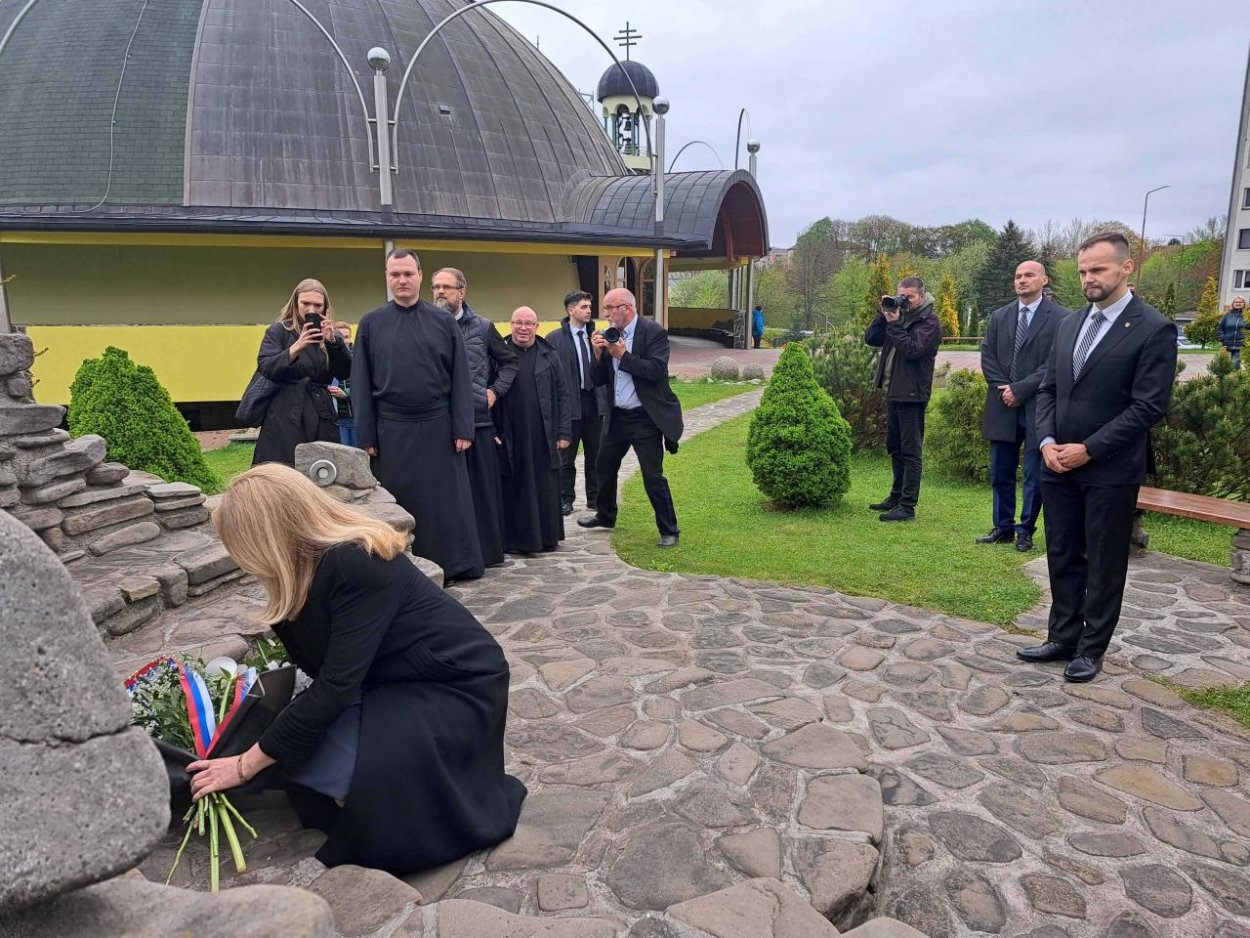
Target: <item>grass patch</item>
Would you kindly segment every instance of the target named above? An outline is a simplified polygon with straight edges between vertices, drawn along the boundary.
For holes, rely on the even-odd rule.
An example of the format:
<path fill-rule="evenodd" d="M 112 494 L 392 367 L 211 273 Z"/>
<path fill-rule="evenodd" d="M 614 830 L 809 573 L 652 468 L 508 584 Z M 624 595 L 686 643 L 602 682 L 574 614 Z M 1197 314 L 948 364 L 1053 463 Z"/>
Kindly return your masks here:
<path fill-rule="evenodd" d="M 684 410 L 689 410 L 727 398 L 758 389 L 761 385 L 703 380 L 671 380 L 670 385 Z"/>
<path fill-rule="evenodd" d="M 1234 688 L 1220 688 L 1198 689 L 1172 687 L 1186 701 L 1200 708 L 1226 713 L 1244 725 L 1250 726 L 1250 682 Z"/>
<path fill-rule="evenodd" d="M 755 487 L 745 463 L 745 444 L 750 415 L 743 415 L 684 443 L 679 454 L 666 460 L 666 472 L 672 488 L 682 532 L 681 545 L 672 549 L 657 549 L 654 519 L 638 474 L 628 482 L 612 543 L 623 560 L 644 569 L 741 577 L 829 587 L 854 595 L 870 596 L 1003 625 L 1036 603 L 1042 592 L 1020 568 L 1044 553 L 1044 534 L 1038 529 L 1035 552 L 1023 555 L 1007 545 L 977 545 L 973 540 L 991 527 L 991 501 L 989 487 L 950 481 L 926 472 L 915 523 L 883 524 L 865 506 L 886 496 L 891 484 L 890 463 L 884 456 L 853 456 L 851 488 L 840 504 L 830 509 L 787 512 L 776 510 Z M 1195 522 L 1175 526 L 1156 523 L 1182 519 L 1150 517 L 1151 545 L 1190 559 L 1211 560 L 1221 550 L 1227 563 L 1228 530 Z"/>
<path fill-rule="evenodd" d="M 204 452 L 204 459 L 218 480 L 218 484 L 209 495 L 222 491 L 235 475 L 251 467 L 255 444 L 233 442 L 225 447 Z"/>

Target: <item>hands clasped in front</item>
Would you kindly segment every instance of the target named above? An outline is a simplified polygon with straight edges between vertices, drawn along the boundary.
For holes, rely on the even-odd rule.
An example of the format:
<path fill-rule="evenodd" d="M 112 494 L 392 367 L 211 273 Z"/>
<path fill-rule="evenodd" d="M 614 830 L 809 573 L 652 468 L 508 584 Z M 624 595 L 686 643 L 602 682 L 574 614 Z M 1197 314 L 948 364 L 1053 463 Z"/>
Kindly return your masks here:
<path fill-rule="evenodd" d="M 1062 473 L 1081 467 L 1090 461 L 1090 456 L 1084 444 L 1077 443 L 1069 444 L 1052 443 L 1043 447 L 1041 453 L 1046 466 L 1053 472 Z"/>

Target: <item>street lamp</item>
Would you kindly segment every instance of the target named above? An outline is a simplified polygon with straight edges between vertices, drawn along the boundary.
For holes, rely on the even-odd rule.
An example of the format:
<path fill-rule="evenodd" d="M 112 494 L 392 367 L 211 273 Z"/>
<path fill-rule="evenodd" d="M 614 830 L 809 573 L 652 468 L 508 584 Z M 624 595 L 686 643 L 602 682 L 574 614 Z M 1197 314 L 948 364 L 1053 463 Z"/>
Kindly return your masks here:
<path fill-rule="evenodd" d="M 1164 185 L 1148 190 L 1145 194 L 1143 209 L 1143 215 L 1141 231 L 1141 241 L 1139 249 L 1139 258 L 1135 280 L 1135 284 L 1140 288 L 1142 264 L 1144 263 L 1146 221 L 1149 198 L 1152 193 L 1164 190 L 1171 187 L 1168 185 Z"/>

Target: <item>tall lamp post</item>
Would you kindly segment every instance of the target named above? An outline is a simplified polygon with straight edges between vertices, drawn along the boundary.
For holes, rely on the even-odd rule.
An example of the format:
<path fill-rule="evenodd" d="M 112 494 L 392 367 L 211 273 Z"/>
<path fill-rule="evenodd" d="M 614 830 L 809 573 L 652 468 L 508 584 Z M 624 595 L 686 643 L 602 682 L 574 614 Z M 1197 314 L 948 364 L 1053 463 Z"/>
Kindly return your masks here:
<path fill-rule="evenodd" d="M 1135 280 L 1135 284 L 1140 288 L 1142 267 L 1144 262 L 1146 221 L 1149 199 L 1151 194 L 1171 187 L 1168 185 L 1164 185 L 1148 190 L 1145 194 L 1143 208 L 1143 214 L 1139 252 L 1139 256 Z"/>
<path fill-rule="evenodd" d="M 660 96 L 653 99 L 652 106 L 656 117 L 654 186 L 655 192 L 655 233 L 658 238 L 663 236 L 664 230 L 665 124 L 666 116 L 670 109 L 670 103 L 666 97 Z M 664 247 L 657 247 L 655 254 L 654 296 L 653 309 L 657 320 L 664 320 L 660 323 L 667 328 L 666 285 L 666 259 Z"/>

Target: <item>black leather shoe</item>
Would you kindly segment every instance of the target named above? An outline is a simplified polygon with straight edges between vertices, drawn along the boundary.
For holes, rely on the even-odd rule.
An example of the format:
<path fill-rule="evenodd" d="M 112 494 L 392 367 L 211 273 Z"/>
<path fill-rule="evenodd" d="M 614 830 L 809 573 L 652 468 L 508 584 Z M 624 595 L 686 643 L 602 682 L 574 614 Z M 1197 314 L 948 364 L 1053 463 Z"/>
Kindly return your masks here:
<path fill-rule="evenodd" d="M 1009 529 L 994 529 L 989 534 L 975 538 L 975 542 L 981 544 L 1008 543 L 1014 540 L 1015 536 L 1013 531 Z"/>
<path fill-rule="evenodd" d="M 1034 548 L 1033 537 L 1028 534 L 1022 533 L 1016 536 L 1015 546 L 1017 551 L 1022 552 L 1031 552 Z"/>
<path fill-rule="evenodd" d="M 603 521 L 596 515 L 589 516 L 577 519 L 577 523 L 580 527 L 589 529 L 598 528 L 608 529 L 610 530 L 614 528 L 614 524 L 608 523 Z"/>
<path fill-rule="evenodd" d="M 564 516 L 568 516 L 572 514 L 574 510 L 573 502 L 564 502 L 562 505 L 562 513 Z"/>
<path fill-rule="evenodd" d="M 675 534 L 666 534 L 660 536 L 657 546 L 663 548 L 669 548 L 677 546 L 679 541 L 679 535 Z"/>
<path fill-rule="evenodd" d="M 1076 656 L 1076 650 L 1058 643 L 1049 641 L 1041 645 L 1017 649 L 1016 655 L 1018 659 L 1032 663 L 1045 663 L 1057 661 L 1072 661 Z"/>
<path fill-rule="evenodd" d="M 1100 673 L 1102 658 L 1082 655 L 1074 658 L 1066 667 L 1064 673 L 1065 681 L 1077 683 L 1082 683 L 1091 681 Z"/>
<path fill-rule="evenodd" d="M 898 506 L 898 501 L 888 498 L 880 502 L 868 505 L 869 510 L 877 512 L 886 512 L 891 510 Z"/>
<path fill-rule="evenodd" d="M 915 520 L 915 514 L 913 509 L 905 507 L 901 505 L 898 505 L 879 516 L 879 520 L 883 522 L 906 522 Z"/>

